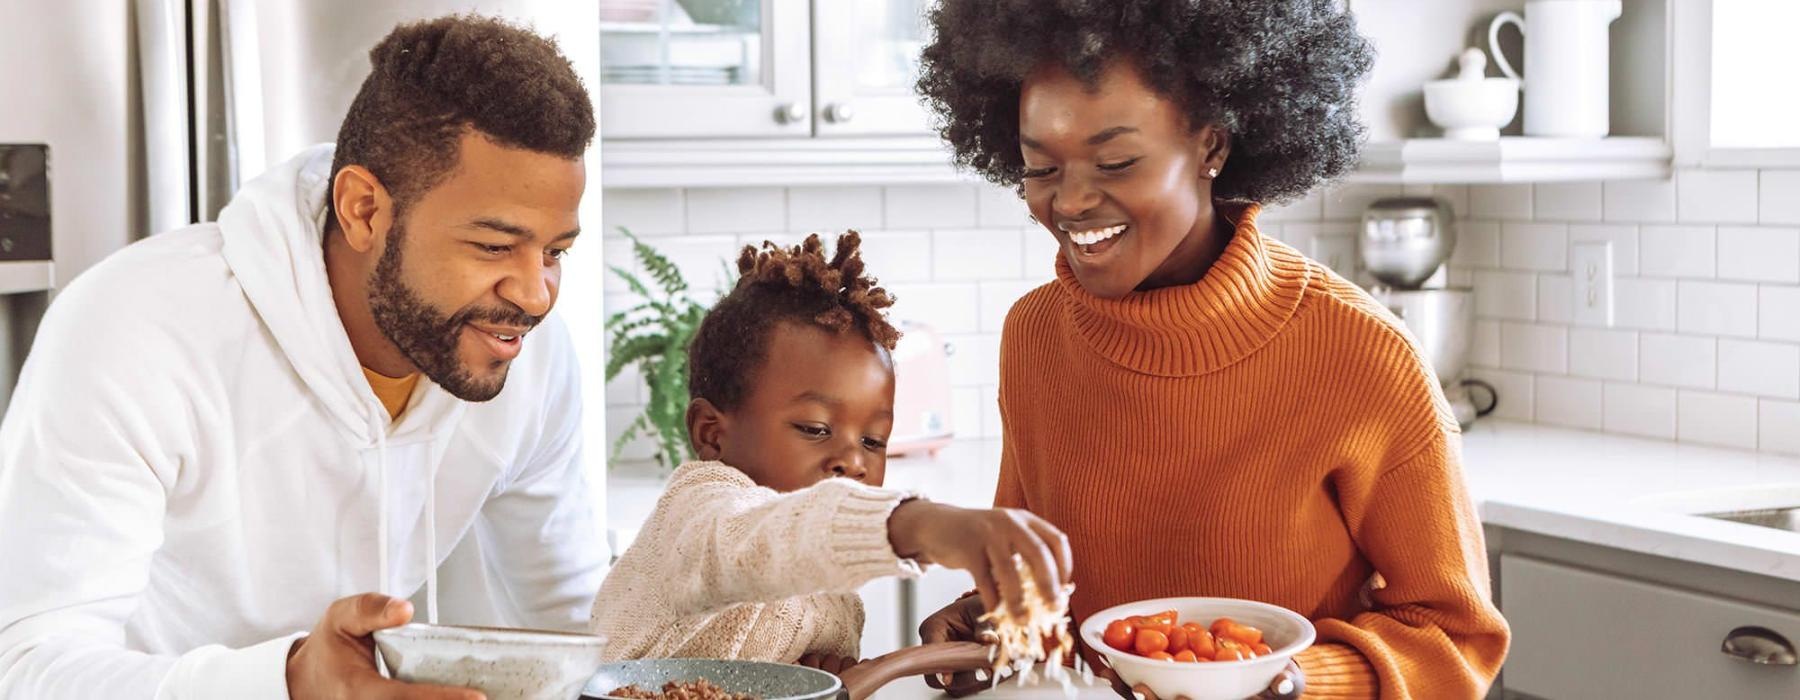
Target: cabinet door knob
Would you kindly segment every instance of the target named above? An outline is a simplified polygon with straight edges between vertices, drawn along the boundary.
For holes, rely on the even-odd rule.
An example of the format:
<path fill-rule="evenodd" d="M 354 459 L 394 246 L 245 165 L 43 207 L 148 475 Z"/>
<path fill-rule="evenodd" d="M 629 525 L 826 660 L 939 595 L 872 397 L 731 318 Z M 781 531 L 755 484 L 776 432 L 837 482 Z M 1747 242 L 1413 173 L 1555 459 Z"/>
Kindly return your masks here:
<path fill-rule="evenodd" d="M 1780 666 L 1795 666 L 1797 662 L 1795 645 L 1780 634 L 1761 626 L 1742 626 L 1732 630 L 1723 641 L 1721 648 L 1722 653 L 1750 663 Z"/>
<path fill-rule="evenodd" d="M 793 124 L 802 123 L 807 119 L 808 111 L 806 107 L 799 103 L 787 103 L 777 108 L 775 112 L 775 118 L 778 123 L 787 124 Z"/>
<path fill-rule="evenodd" d="M 835 123 L 845 123 L 850 122 L 856 114 L 851 104 L 839 102 L 828 106 L 824 112 L 824 116 L 827 121 Z"/>

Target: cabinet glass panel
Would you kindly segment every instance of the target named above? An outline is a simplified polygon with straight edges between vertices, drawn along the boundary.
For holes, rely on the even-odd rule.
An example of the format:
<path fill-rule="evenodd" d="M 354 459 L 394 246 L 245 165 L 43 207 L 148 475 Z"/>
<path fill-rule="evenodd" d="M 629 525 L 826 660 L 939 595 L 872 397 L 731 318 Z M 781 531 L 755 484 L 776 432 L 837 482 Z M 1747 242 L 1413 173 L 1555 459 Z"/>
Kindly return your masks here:
<path fill-rule="evenodd" d="M 602 83 L 622 85 L 707 86 L 762 85 L 766 20 L 760 0 L 600 0 L 602 39 Z"/>

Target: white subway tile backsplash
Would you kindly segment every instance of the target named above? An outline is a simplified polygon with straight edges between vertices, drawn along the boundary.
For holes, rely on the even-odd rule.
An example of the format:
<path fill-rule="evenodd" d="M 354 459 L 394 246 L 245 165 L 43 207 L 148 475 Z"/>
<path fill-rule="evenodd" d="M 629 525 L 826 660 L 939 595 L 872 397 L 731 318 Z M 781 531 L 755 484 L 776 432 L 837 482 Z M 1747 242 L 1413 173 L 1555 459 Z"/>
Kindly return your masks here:
<path fill-rule="evenodd" d="M 1769 282 L 1800 283 L 1800 228 L 1722 226 L 1717 230 L 1718 276 L 1723 279 Z"/>
<path fill-rule="evenodd" d="M 1683 334 L 1698 335 L 1729 336 L 1753 338 L 1757 335 L 1757 318 L 1758 290 L 1755 285 L 1732 283 L 1704 282 L 1683 280 L 1679 282 L 1678 328 Z"/>
<path fill-rule="evenodd" d="M 1051 233 L 1043 227 L 1034 224 L 1021 229 L 1023 245 L 1023 278 L 1039 282 L 1046 282 L 1055 278 L 1056 257 L 1062 254 L 1061 245 Z"/>
<path fill-rule="evenodd" d="M 978 438 L 985 434 L 982 423 L 983 412 L 980 400 L 980 389 L 976 387 L 959 387 L 952 389 L 951 406 L 953 429 L 957 438 Z"/>
<path fill-rule="evenodd" d="M 1710 389 L 1715 387 L 1717 359 L 1717 341 L 1712 338 L 1692 337 L 1650 333 L 1640 336 L 1640 379 L 1643 383 L 1689 388 Z"/>
<path fill-rule="evenodd" d="M 1683 390 L 1678 395 L 1678 440 L 1685 442 L 1744 449 L 1755 449 L 1757 445 L 1758 408 L 1757 399 L 1750 397 Z"/>
<path fill-rule="evenodd" d="M 1534 186 L 1534 199 L 1533 216 L 1539 221 L 1600 221 L 1603 215 L 1603 185 L 1597 181 L 1576 183 L 1541 183 Z"/>
<path fill-rule="evenodd" d="M 1766 224 L 1800 224 L 1800 170 L 1765 170 L 1760 173 L 1759 203 L 1760 207 L 1759 222 Z"/>
<path fill-rule="evenodd" d="M 1566 325 L 1572 323 L 1574 310 L 1573 298 L 1574 290 L 1573 280 L 1569 275 L 1547 274 L 1538 276 L 1538 295 L 1537 322 L 1544 323 Z"/>
<path fill-rule="evenodd" d="M 740 250 L 739 237 L 722 235 L 674 237 L 656 240 L 652 244 L 680 270 L 690 288 L 700 292 L 699 297 L 706 301 L 712 300 L 709 292 L 721 289 L 725 284 L 728 271 L 734 273 L 736 269 L 734 263 Z"/>
<path fill-rule="evenodd" d="M 1712 223 L 1753 223 L 1757 222 L 1758 179 L 1756 170 L 1684 170 L 1677 175 L 1679 220 L 1683 222 Z"/>
<path fill-rule="evenodd" d="M 1637 332 L 1576 327 L 1569 330 L 1570 373 L 1577 376 L 1631 382 L 1638 380 L 1638 359 L 1639 337 Z"/>
<path fill-rule="evenodd" d="M 968 230 L 941 230 L 932 232 L 935 277 L 939 280 L 1018 279 L 1023 271 L 1023 245 L 1021 232 L 1015 229 L 972 229 Z"/>
<path fill-rule="evenodd" d="M 1472 378 L 1486 382 L 1494 387 L 1497 400 L 1493 416 L 1503 419 L 1525 421 L 1533 420 L 1535 402 L 1534 397 L 1534 374 L 1491 369 L 1471 369 L 1468 374 Z"/>
<path fill-rule="evenodd" d="M 997 374 L 997 367 L 991 369 L 984 366 L 980 345 L 982 336 L 975 334 L 951 335 L 941 336 L 950 349 L 950 355 L 948 360 L 950 380 L 953 387 L 978 387 L 987 382 L 990 374 Z"/>
<path fill-rule="evenodd" d="M 1759 400 L 1758 422 L 1759 450 L 1790 455 L 1800 455 L 1800 403 L 1767 399 Z"/>
<path fill-rule="evenodd" d="M 1569 227 L 1569 239 L 1571 244 L 1579 242 L 1611 242 L 1614 275 L 1627 277 L 1639 275 L 1639 235 L 1637 226 L 1628 224 L 1574 224 Z"/>
<path fill-rule="evenodd" d="M 1604 431 L 1662 439 L 1675 439 L 1677 435 L 1677 390 L 1671 389 L 1635 384 L 1607 382 L 1604 388 Z"/>
<path fill-rule="evenodd" d="M 1658 277 L 1711 278 L 1715 273 L 1716 229 L 1709 226 L 1673 226 L 1653 225 L 1640 228 L 1640 252 L 1639 269 L 1641 275 Z"/>
<path fill-rule="evenodd" d="M 881 283 L 891 285 L 897 283 L 921 282 L 931 280 L 934 261 L 932 255 L 933 241 L 929 231 L 878 231 L 862 233 L 862 255 L 868 273 L 876 277 Z"/>
<path fill-rule="evenodd" d="M 686 191 L 687 232 L 691 234 L 734 234 L 779 232 L 787 230 L 786 213 L 787 209 L 786 190 L 774 187 L 744 187 L 694 189 Z M 866 225 L 874 228 L 878 222 L 870 221 Z"/>
<path fill-rule="evenodd" d="M 1677 326 L 1678 284 L 1675 280 L 1632 278 L 1616 278 L 1614 282 L 1615 323 L 1621 327 L 1648 330 L 1675 330 Z"/>
<path fill-rule="evenodd" d="M 1582 429 L 1597 430 L 1602 429 L 1603 417 L 1603 400 L 1602 383 L 1596 380 L 1551 376 L 1539 376 L 1535 383 L 1535 420 L 1542 423 Z"/>
<path fill-rule="evenodd" d="M 891 228 L 966 228 L 975 226 L 978 221 L 977 190 L 974 185 L 964 184 L 947 185 L 906 185 L 885 187 L 884 209 L 887 226 Z"/>
<path fill-rule="evenodd" d="M 1476 320 L 1474 327 L 1474 333 L 1471 345 L 1469 363 L 1478 367 L 1497 368 L 1501 365 L 1501 337 L 1500 322 L 1493 320 Z"/>
<path fill-rule="evenodd" d="M 1329 249 L 1352 280 L 1360 267 L 1354 251 L 1359 218 L 1372 200 L 1401 194 L 1444 198 L 1456 211 L 1457 240 L 1446 279 L 1451 285 L 1475 287 L 1477 313 L 1468 375 L 1492 383 L 1500 396 L 1499 417 L 1564 426 L 1800 455 L 1800 170 L 1685 170 L 1669 181 L 1582 182 L 1468 186 L 1349 184 L 1323 189 L 1261 214 L 1263 232 L 1312 256 Z M 805 233 L 861 229 L 868 269 L 901 299 L 893 316 L 929 322 L 958 349 L 951 361 L 953 419 L 958 435 L 998 437 L 1002 428 L 995 400 L 999 338 L 1006 314 L 1018 297 L 1053 279 L 1057 244 L 1011 190 L 981 183 L 924 185 L 602 190 L 605 231 L 597 252 L 609 264 L 635 270 L 630 245 L 611 228 L 626 225 L 677 262 L 703 301 L 710 301 L 739 245 L 770 239 L 793 245 Z M 1615 327 L 1573 326 L 1570 246 L 1586 241 L 1609 241 L 1613 251 Z M 617 436 L 646 398 L 643 382 L 629 371 L 605 387 L 609 433 Z M 613 312 L 635 301 L 620 278 L 607 272 L 605 308 Z M 626 448 L 626 456 L 650 455 L 650 443 L 641 439 Z"/>
<path fill-rule="evenodd" d="M 1535 319 L 1537 310 L 1537 288 L 1536 275 L 1531 273 L 1477 270 L 1474 274 L 1475 299 L 1478 317 L 1528 321 Z"/>
<path fill-rule="evenodd" d="M 1765 339 L 1800 341 L 1800 287 L 1781 287 L 1765 285 L 1759 288 L 1758 336 Z"/>
<path fill-rule="evenodd" d="M 1726 339 L 1720 339 L 1718 350 L 1718 390 L 1723 391 L 1777 398 L 1800 399 L 1800 346 L 1788 344 Z"/>
<path fill-rule="evenodd" d="M 607 235 L 615 235 L 622 226 L 639 236 L 679 233 L 685 230 L 683 191 L 676 189 L 602 189 L 602 212 L 603 226 Z"/>
<path fill-rule="evenodd" d="M 1457 240 L 1452 251 L 1451 264 L 1464 267 L 1483 268 L 1496 268 L 1500 266 L 1501 252 L 1501 226 L 1497 221 L 1458 221 Z"/>
<path fill-rule="evenodd" d="M 1631 181 L 1610 181 L 1603 183 L 1603 215 L 1607 222 L 1672 222 L 1676 220 L 1676 185 L 1672 179 L 1665 181 L 1635 180 Z"/>
<path fill-rule="evenodd" d="M 624 367 L 619 374 L 605 384 L 604 403 L 609 406 L 627 406 L 641 404 L 647 401 L 648 395 L 647 383 L 643 379 L 636 362 Z"/>
<path fill-rule="evenodd" d="M 1507 369 L 1559 374 L 1567 371 L 1568 333 L 1567 327 L 1508 322 L 1501 325 L 1501 365 Z"/>
<path fill-rule="evenodd" d="M 884 227 L 882 214 L 883 194 L 881 187 L 867 186 L 850 187 L 796 187 L 788 190 L 788 227 L 804 233 L 837 234 L 851 228 L 863 232 Z"/>
<path fill-rule="evenodd" d="M 1038 282 L 1024 281 L 985 281 L 980 284 L 980 331 L 987 333 L 999 333 L 1003 330 L 1005 318 L 1013 305 L 1023 296 L 1040 286 Z"/>
<path fill-rule="evenodd" d="M 973 283 L 939 283 L 935 284 L 894 284 L 887 288 L 895 295 L 896 301 L 889 313 L 896 319 L 929 325 L 942 334 L 971 334 L 981 332 L 978 286 Z"/>
<path fill-rule="evenodd" d="M 977 184 L 979 225 L 985 228 L 1018 227 L 1032 224 L 1028 208 L 1018 192 L 1013 189 L 985 183 Z"/>
<path fill-rule="evenodd" d="M 1316 188 L 1305 196 L 1289 203 L 1265 206 L 1258 218 L 1258 222 L 1265 221 L 1277 222 L 1296 221 L 1316 222 L 1323 218 L 1324 190 Z"/>
<path fill-rule="evenodd" d="M 1533 215 L 1533 198 L 1532 185 L 1528 183 L 1521 184 L 1475 185 L 1470 187 L 1470 216 L 1480 218 L 1490 218 L 1519 221 L 1530 220 Z"/>
<path fill-rule="evenodd" d="M 1502 225 L 1501 244 L 1502 266 L 1509 269 L 1548 271 L 1567 271 L 1568 240 L 1567 226 L 1562 224 L 1517 223 L 1508 222 Z"/>
<path fill-rule="evenodd" d="M 1352 184 L 1341 183 L 1330 186 L 1323 194 L 1324 219 L 1329 220 L 1359 220 L 1368 206 L 1373 202 L 1381 198 L 1397 196 L 1404 194 L 1403 188 L 1397 185 L 1373 184 Z"/>
<path fill-rule="evenodd" d="M 609 235 L 601 238 L 602 258 L 608 268 L 604 271 L 603 292 L 607 294 L 625 293 L 629 288 L 627 282 L 611 268 L 615 267 L 642 279 L 633 251 L 633 246 L 630 240 L 621 235 Z"/>
<path fill-rule="evenodd" d="M 986 385 L 979 388 L 982 418 L 983 436 L 990 438 L 998 438 L 1002 436 L 1004 422 L 1000 413 L 997 398 L 997 385 Z"/>

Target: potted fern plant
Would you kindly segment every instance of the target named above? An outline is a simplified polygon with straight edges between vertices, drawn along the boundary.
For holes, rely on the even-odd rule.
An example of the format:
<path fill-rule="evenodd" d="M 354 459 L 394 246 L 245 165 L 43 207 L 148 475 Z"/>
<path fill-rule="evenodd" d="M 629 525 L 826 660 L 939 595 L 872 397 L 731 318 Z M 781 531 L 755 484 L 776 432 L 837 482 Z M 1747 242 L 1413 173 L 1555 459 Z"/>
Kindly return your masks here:
<path fill-rule="evenodd" d="M 609 382 L 634 363 L 650 389 L 647 404 L 611 448 L 615 456 L 627 443 L 647 434 L 657 442 L 656 460 L 669 469 L 693 458 L 684 420 L 688 402 L 688 345 L 710 307 L 696 302 L 682 273 L 669 259 L 621 226 L 620 231 L 632 242 L 634 256 L 644 271 L 644 278 L 616 266 L 610 266 L 644 302 L 608 317 L 605 323 L 611 353 L 605 368 L 605 377 Z M 726 289 L 735 281 L 727 268 Z"/>

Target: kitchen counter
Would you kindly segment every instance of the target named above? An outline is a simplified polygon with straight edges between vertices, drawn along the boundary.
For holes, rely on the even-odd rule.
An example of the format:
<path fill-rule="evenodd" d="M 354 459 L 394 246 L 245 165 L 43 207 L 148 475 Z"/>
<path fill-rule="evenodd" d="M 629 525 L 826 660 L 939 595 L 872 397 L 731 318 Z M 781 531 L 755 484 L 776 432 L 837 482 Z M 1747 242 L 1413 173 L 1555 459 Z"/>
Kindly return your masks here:
<path fill-rule="evenodd" d="M 1501 421 L 1481 421 L 1469 430 L 1463 442 L 1467 480 L 1484 524 L 1792 580 L 1800 582 L 1800 534 L 1699 517 L 1689 514 L 1800 504 L 1800 460 L 1763 454 Z M 978 507 L 990 504 L 998 472 L 1000 445 L 996 440 L 955 441 L 935 457 L 915 456 L 889 461 L 888 486 L 917 491 L 941 502 Z M 654 465 L 628 464 L 616 467 L 609 479 L 609 524 L 621 552 L 653 507 L 667 473 Z"/>

